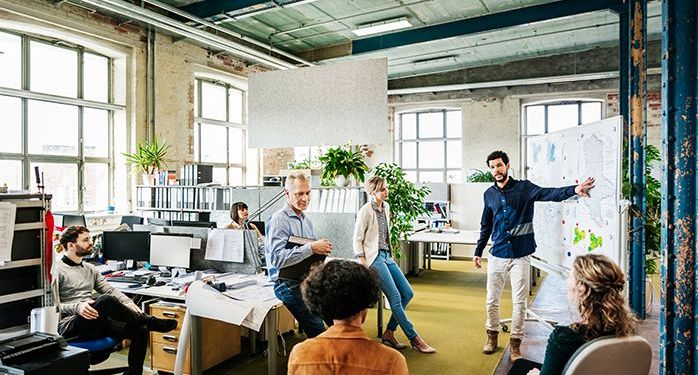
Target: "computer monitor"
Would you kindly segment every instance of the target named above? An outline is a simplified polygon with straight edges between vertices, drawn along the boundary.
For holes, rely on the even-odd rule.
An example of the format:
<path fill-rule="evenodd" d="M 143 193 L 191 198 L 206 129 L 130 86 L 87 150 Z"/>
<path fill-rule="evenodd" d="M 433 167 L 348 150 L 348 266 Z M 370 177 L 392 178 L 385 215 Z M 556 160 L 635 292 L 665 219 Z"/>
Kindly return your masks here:
<path fill-rule="evenodd" d="M 147 220 L 148 224 L 153 225 L 167 226 L 171 226 L 172 225 L 172 221 L 171 220 L 155 218 L 148 218 Z"/>
<path fill-rule="evenodd" d="M 86 222 L 85 217 L 84 215 L 68 214 L 62 214 L 62 225 L 63 227 L 74 226 L 81 226 L 86 227 Z"/>
<path fill-rule="evenodd" d="M 213 229 L 217 228 L 217 226 L 216 222 L 200 221 L 187 221 L 173 220 L 172 222 L 172 226 L 190 227 L 213 228 Z"/>
<path fill-rule="evenodd" d="M 125 216 L 122 216 L 120 224 L 127 224 L 132 231 L 133 229 L 133 225 L 141 225 L 145 222 L 144 221 L 143 217 L 137 216 L 127 215 L 123 215 Z"/>
<path fill-rule="evenodd" d="M 190 266 L 192 239 L 191 235 L 155 234 L 151 235 L 150 250 L 150 264 L 154 266 L 161 266 L 182 268 L 189 269 Z"/>
<path fill-rule="evenodd" d="M 265 233 L 265 222 L 263 221 L 251 221 L 248 223 L 255 225 L 256 227 L 264 237 Z"/>
<path fill-rule="evenodd" d="M 143 261 L 150 261 L 150 232 L 140 231 L 104 231 L 102 241 L 103 249 L 103 257 L 107 260 L 113 260 L 122 261 L 126 260 Z"/>

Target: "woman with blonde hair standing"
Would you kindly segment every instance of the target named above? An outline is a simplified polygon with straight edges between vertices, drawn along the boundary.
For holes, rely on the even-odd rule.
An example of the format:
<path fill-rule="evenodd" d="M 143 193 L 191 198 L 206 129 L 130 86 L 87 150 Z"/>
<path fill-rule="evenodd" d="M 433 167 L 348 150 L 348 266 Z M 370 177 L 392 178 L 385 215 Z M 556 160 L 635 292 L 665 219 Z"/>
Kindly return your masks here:
<path fill-rule="evenodd" d="M 604 336 L 626 337 L 635 333 L 637 320 L 630 310 L 624 295 L 625 278 L 621 268 L 605 255 L 595 254 L 587 254 L 576 258 L 567 281 L 567 290 L 568 298 L 575 307 L 579 315 L 579 321 L 568 326 L 556 326 L 549 338 L 543 364 L 523 359 L 515 361 L 509 375 L 548 375 L 561 374 L 565 366 L 577 349 L 590 340 Z"/>
<path fill-rule="evenodd" d="M 395 337 L 395 331 L 399 325 L 409 340 L 413 348 L 423 353 L 434 353 L 435 349 L 429 346 L 417 333 L 405 313 L 405 308 L 414 295 L 413 291 L 404 275 L 393 259 L 391 251 L 390 236 L 390 208 L 386 200 L 388 196 L 388 190 L 386 182 L 382 177 L 374 176 L 365 182 L 365 190 L 370 200 L 358 212 L 353 235 L 353 246 L 354 252 L 361 264 L 374 270 L 379 275 L 381 291 L 387 296 L 392 312 L 390 319 L 382 336 L 383 343 L 396 349 L 402 349 L 408 346 L 399 342 Z"/>

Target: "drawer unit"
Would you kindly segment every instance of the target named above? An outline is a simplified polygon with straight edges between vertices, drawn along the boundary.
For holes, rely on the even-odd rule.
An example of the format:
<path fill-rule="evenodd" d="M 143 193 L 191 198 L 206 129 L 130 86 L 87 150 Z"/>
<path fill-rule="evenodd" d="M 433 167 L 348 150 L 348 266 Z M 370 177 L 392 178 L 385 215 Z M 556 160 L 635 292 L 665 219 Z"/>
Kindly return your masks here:
<path fill-rule="evenodd" d="M 240 327 L 220 321 L 202 318 L 202 354 L 203 370 L 208 369 L 241 352 L 240 333 Z M 166 333 L 151 332 L 150 336 L 152 369 L 160 371 L 173 372 L 181 330 L 186 308 L 180 306 L 156 303 L 150 306 L 150 315 L 161 318 L 177 319 L 178 323 L 176 330 Z M 183 374 L 191 374 L 190 364 L 191 358 L 189 345 L 188 344 Z"/>

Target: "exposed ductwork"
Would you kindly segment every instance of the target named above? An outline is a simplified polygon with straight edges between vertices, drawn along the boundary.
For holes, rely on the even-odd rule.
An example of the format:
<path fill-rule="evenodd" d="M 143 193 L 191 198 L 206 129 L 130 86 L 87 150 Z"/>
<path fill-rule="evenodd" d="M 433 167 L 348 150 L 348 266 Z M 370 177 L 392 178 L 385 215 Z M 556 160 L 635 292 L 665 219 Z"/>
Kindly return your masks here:
<path fill-rule="evenodd" d="M 297 67 L 296 65 L 272 56 L 267 55 L 259 51 L 205 31 L 201 30 L 152 11 L 137 6 L 122 0 L 78 0 L 82 3 L 120 14 L 124 16 L 159 28 L 184 37 L 194 40 L 212 47 L 261 64 L 278 69 L 292 69 Z"/>
<path fill-rule="evenodd" d="M 240 39 L 270 51 L 286 57 L 308 66 L 314 66 L 315 64 L 294 55 L 286 52 L 270 45 L 244 35 L 240 34 L 211 22 L 205 20 L 182 10 L 156 0 L 142 0 L 148 3 L 172 13 L 191 20 L 199 24 L 231 36 L 235 38 Z"/>

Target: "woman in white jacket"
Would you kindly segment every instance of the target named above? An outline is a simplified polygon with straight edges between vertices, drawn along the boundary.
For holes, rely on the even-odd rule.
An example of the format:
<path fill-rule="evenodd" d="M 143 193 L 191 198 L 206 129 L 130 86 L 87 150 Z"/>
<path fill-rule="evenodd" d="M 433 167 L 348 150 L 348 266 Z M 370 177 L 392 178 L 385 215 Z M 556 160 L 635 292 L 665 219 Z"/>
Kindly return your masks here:
<path fill-rule="evenodd" d="M 396 349 L 402 349 L 408 346 L 399 342 L 395 337 L 395 331 L 399 325 L 409 340 L 413 348 L 423 353 L 434 353 L 435 349 L 429 346 L 417 333 L 405 313 L 405 309 L 414 294 L 412 289 L 404 275 L 392 258 L 390 240 L 390 208 L 386 200 L 388 196 L 388 190 L 385 180 L 375 175 L 365 183 L 365 189 L 370 201 L 358 211 L 353 238 L 353 248 L 355 254 L 363 265 L 372 269 L 378 274 L 381 282 L 381 290 L 388 297 L 392 314 L 382 337 L 383 343 Z"/>

